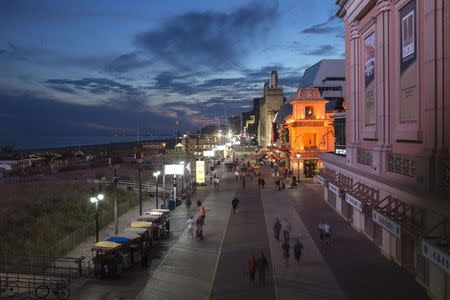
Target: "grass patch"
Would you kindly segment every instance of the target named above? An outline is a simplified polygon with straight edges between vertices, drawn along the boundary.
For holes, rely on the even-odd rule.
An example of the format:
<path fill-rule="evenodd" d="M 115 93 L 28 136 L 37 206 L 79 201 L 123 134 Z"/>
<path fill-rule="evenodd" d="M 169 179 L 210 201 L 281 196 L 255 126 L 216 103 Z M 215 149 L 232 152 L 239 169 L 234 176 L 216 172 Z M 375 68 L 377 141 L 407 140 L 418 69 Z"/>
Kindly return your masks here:
<path fill-rule="evenodd" d="M 1 248 L 8 249 L 17 249 L 29 251 L 46 251 L 57 242 L 73 232 L 89 223 L 94 222 L 95 212 L 95 207 L 89 200 L 92 186 L 84 183 L 75 182 L 50 182 L 45 181 L 14 184 L 0 184 L 0 224 Z M 100 205 L 101 212 L 105 215 L 113 213 L 113 202 L 114 192 L 112 187 L 104 187 L 105 200 Z M 138 197 L 134 191 L 117 190 L 118 204 L 129 201 L 134 205 L 138 203 Z"/>

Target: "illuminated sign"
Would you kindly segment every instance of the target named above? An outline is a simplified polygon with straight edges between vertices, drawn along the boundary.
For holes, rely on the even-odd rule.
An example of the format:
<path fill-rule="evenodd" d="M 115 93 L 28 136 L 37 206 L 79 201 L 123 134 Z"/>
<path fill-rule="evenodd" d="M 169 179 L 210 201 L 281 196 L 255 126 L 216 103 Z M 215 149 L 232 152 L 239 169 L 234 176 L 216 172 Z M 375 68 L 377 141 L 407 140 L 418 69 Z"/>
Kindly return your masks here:
<path fill-rule="evenodd" d="M 226 149 L 226 145 L 219 145 L 215 148 L 217 149 L 215 150 L 222 151 Z"/>
<path fill-rule="evenodd" d="M 450 274 L 450 258 L 449 254 L 444 251 L 446 250 L 441 250 L 431 243 L 425 240 L 422 240 L 421 245 L 422 255 L 427 259 L 440 268 L 449 274 Z"/>
<path fill-rule="evenodd" d="M 215 155 L 215 151 L 213 150 L 206 150 L 203 152 L 203 156 L 208 157 L 214 157 Z"/>
<path fill-rule="evenodd" d="M 184 165 L 180 164 L 172 164 L 170 165 L 165 165 L 165 175 L 183 175 L 184 173 Z"/>
<path fill-rule="evenodd" d="M 335 154 L 342 155 L 346 155 L 346 149 L 344 148 L 338 149 L 340 148 L 336 148 L 335 150 Z"/>
<path fill-rule="evenodd" d="M 373 210 L 373 221 L 381 226 L 398 238 L 400 238 L 400 226 L 389 218 L 385 216 L 381 213 L 375 210 Z"/>
<path fill-rule="evenodd" d="M 346 202 L 348 203 L 356 209 L 361 212 L 362 212 L 362 202 L 357 199 L 349 194 L 346 194 Z"/>
<path fill-rule="evenodd" d="M 196 161 L 196 182 L 200 184 L 206 183 L 205 182 L 205 162 L 203 161 Z"/>

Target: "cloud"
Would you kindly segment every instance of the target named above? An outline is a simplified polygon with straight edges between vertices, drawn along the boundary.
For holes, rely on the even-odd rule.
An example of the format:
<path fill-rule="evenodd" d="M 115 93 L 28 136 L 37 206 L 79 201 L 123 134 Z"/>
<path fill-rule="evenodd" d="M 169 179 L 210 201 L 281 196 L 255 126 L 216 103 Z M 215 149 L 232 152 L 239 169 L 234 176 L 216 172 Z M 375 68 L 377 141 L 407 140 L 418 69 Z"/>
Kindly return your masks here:
<path fill-rule="evenodd" d="M 321 45 L 315 48 L 301 48 L 299 52 L 303 55 L 318 56 L 331 56 L 336 55 L 338 50 L 335 46 L 328 44 L 324 44 L 326 45 Z"/>
<path fill-rule="evenodd" d="M 104 66 L 105 71 L 115 73 L 122 73 L 141 68 L 149 66 L 153 63 L 150 59 L 143 58 L 136 52 L 124 54 L 117 57 L 113 60 Z"/>
<path fill-rule="evenodd" d="M 97 131 L 107 131 L 111 133 L 120 134 L 133 134 L 137 131 L 136 130 L 128 128 L 115 127 L 106 125 L 99 123 L 91 122 L 87 122 L 89 123 L 84 124 L 85 127 L 91 129 L 93 129 Z"/>
<path fill-rule="evenodd" d="M 119 82 L 106 78 L 84 78 L 79 80 L 61 79 L 48 79 L 45 83 L 51 88 L 60 90 L 65 91 L 63 88 L 69 86 L 69 88 L 78 90 L 82 91 L 86 91 L 95 94 L 104 94 L 110 92 L 120 94 L 124 94 L 132 96 L 142 95 L 144 93 L 137 88 L 131 85 L 119 83 Z"/>
<path fill-rule="evenodd" d="M 343 27 L 341 22 L 339 22 L 339 18 L 338 18 L 334 15 L 333 15 L 328 18 L 326 22 L 320 23 L 304 29 L 299 32 L 302 34 L 323 34 L 334 33 L 343 31 Z"/>
<path fill-rule="evenodd" d="M 153 55 L 156 60 L 164 62 L 179 69 L 190 70 L 202 67 L 211 70 L 225 70 L 234 68 L 241 63 L 249 47 L 255 47 L 255 41 L 264 37 L 278 15 L 278 4 L 275 0 L 269 5 L 258 2 L 253 2 L 248 5 L 235 9 L 228 13 L 207 11 L 208 12 L 193 12 L 174 17 L 168 20 L 158 29 L 138 34 L 135 39 L 135 44 Z"/>

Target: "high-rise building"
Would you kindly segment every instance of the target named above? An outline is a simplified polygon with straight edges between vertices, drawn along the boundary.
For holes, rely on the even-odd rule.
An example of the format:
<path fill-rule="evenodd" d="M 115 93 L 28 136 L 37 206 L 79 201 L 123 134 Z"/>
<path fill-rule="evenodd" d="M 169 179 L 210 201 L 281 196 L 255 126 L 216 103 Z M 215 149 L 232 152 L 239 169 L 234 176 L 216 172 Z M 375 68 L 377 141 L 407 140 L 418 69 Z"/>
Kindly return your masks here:
<path fill-rule="evenodd" d="M 228 130 L 229 130 L 234 134 L 240 134 L 241 132 L 241 116 L 232 116 L 228 117 Z"/>
<path fill-rule="evenodd" d="M 284 102 L 283 90 L 278 86 L 278 76 L 277 72 L 273 69 L 270 79 L 270 83 L 266 83 L 263 90 L 265 95 L 261 99 L 259 105 L 259 111 L 258 134 L 258 142 L 259 146 L 265 147 L 272 144 L 273 134 L 273 124 L 276 114 Z"/>

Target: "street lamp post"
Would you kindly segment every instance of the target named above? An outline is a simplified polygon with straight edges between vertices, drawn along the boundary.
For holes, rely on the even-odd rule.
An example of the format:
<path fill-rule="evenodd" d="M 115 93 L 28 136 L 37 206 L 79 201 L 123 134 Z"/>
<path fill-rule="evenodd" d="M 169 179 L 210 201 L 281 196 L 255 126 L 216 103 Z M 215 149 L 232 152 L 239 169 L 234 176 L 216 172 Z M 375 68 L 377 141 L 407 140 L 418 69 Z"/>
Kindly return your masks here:
<path fill-rule="evenodd" d="M 160 171 L 157 171 L 153 173 L 153 175 L 156 179 L 156 191 L 155 195 L 156 201 L 156 207 L 158 210 L 158 176 L 160 175 Z"/>
<path fill-rule="evenodd" d="M 181 174 L 181 194 L 185 193 L 184 192 L 184 163 L 186 162 L 182 161 L 181 160 L 180 164 L 183 165 L 183 174 Z"/>
<path fill-rule="evenodd" d="M 119 178 L 117 175 L 117 164 L 114 168 L 114 175 L 113 179 L 114 187 L 114 216 L 115 230 L 115 234 L 118 234 L 118 207 L 117 190 L 117 186 L 119 179 Z"/>
<path fill-rule="evenodd" d="M 99 211 L 98 207 L 99 205 L 99 201 L 101 201 L 104 199 L 104 195 L 100 193 L 99 194 L 91 196 L 90 198 L 90 202 L 94 204 L 95 204 L 96 214 L 96 242 L 100 241 L 99 240 Z"/>
<path fill-rule="evenodd" d="M 297 176 L 297 180 L 299 183 L 300 179 L 299 181 L 300 175 L 300 162 L 301 154 L 299 153 L 296 154 L 297 160 L 297 165 L 298 169 Z"/>
<path fill-rule="evenodd" d="M 139 210 L 141 216 L 143 212 L 142 194 L 142 165 L 143 159 L 138 159 L 138 166 L 139 184 Z"/>

